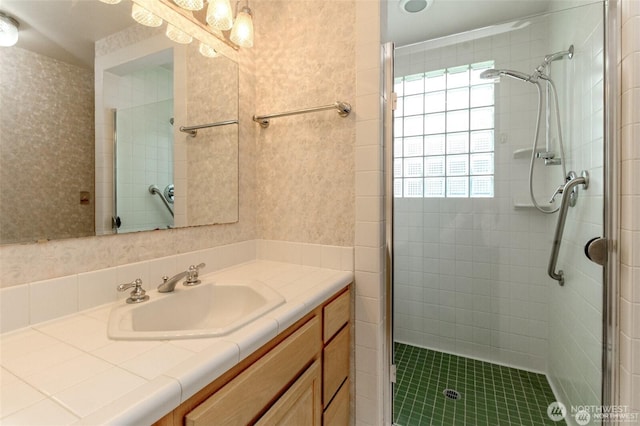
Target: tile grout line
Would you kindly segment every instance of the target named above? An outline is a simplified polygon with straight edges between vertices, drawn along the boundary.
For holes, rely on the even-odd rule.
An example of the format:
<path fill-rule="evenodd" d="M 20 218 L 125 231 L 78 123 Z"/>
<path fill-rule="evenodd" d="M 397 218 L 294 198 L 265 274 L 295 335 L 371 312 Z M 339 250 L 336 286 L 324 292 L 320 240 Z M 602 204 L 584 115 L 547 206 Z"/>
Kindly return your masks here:
<path fill-rule="evenodd" d="M 451 354 L 396 343 L 395 359 L 398 370 L 398 382 L 394 392 L 397 404 L 394 405 L 394 419 L 399 426 L 415 426 L 428 424 L 485 425 L 489 426 L 509 424 L 535 425 L 544 424 L 547 400 L 554 398 L 545 376 L 510 367 L 502 366 Z M 447 399 L 441 392 L 447 387 L 461 392 L 462 399 L 455 401 Z M 495 413 L 491 412 L 490 406 L 495 407 Z"/>

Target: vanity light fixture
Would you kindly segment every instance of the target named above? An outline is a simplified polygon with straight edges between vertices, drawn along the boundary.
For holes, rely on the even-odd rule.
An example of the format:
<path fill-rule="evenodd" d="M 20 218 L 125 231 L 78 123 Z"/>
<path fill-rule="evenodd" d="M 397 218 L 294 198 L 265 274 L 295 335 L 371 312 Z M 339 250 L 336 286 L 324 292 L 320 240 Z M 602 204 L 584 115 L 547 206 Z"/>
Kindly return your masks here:
<path fill-rule="evenodd" d="M 133 2 L 131 17 L 137 22 L 143 25 L 151 27 L 158 27 L 163 24 L 163 20 L 144 8 Z"/>
<path fill-rule="evenodd" d="M 230 0 L 209 0 L 206 17 L 206 22 L 211 26 L 219 30 L 231 30 L 233 23 L 232 8 L 231 10 Z"/>
<path fill-rule="evenodd" d="M 210 46 L 206 44 L 201 42 L 199 46 L 199 52 L 204 56 L 210 58 L 214 58 L 218 56 L 218 54 L 216 50 Z"/>
<path fill-rule="evenodd" d="M 195 11 L 201 10 L 204 6 L 204 0 L 173 0 L 175 4 L 182 8 L 186 10 Z"/>
<path fill-rule="evenodd" d="M 17 20 L 1 12 L 0 13 L 0 46 L 7 47 L 13 46 L 17 43 L 19 36 L 18 32 L 19 24 Z"/>
<path fill-rule="evenodd" d="M 165 33 L 168 38 L 173 41 L 180 44 L 187 44 L 191 43 L 193 39 L 190 35 L 179 29 L 173 25 L 168 23 L 167 26 L 166 33 Z"/>
<path fill-rule="evenodd" d="M 254 36 L 254 32 L 252 14 L 251 10 L 248 5 L 248 0 L 247 2 L 247 6 L 243 7 L 237 14 L 235 23 L 231 31 L 230 40 L 234 43 L 241 47 L 249 48 L 253 47 Z"/>
<path fill-rule="evenodd" d="M 159 27 L 167 20 L 166 36 L 174 42 L 185 44 L 191 43 L 194 37 L 201 38 L 199 32 L 203 31 L 207 32 L 220 41 L 237 51 L 240 47 L 248 48 L 253 47 L 254 39 L 253 13 L 247 0 L 245 6 L 240 7 L 240 1 L 236 1 L 236 16 L 234 21 L 231 8 L 230 0 L 208 0 L 207 12 L 197 16 L 191 11 L 203 10 L 205 0 L 133 0 L 131 15 L 136 22 L 149 27 Z M 200 46 L 199 50 L 202 55 L 208 57 L 215 57 L 218 53 L 209 43 Z M 99 0 L 108 4 L 117 4 L 122 0 Z M 206 41 L 209 35 L 202 35 Z"/>

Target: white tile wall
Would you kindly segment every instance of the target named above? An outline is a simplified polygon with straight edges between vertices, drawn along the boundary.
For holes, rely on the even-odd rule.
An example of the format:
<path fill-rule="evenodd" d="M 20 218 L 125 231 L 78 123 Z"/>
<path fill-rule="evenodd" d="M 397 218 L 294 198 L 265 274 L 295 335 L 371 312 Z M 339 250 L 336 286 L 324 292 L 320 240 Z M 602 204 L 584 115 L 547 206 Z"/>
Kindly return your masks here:
<path fill-rule="evenodd" d="M 123 222 L 119 232 L 128 232 L 147 229 L 162 228 L 173 225 L 173 219 L 159 198 L 149 193 L 148 189 L 151 184 L 156 184 L 161 191 L 168 185 L 173 183 L 173 128 L 169 121 L 173 116 L 173 72 L 165 67 L 159 66 L 138 71 L 115 78 L 116 87 L 105 87 L 105 93 L 114 93 L 114 98 L 107 101 L 109 106 L 118 109 L 117 124 L 118 131 L 117 188 L 118 214 Z"/>
<path fill-rule="evenodd" d="M 391 397 L 388 393 L 388 376 L 385 366 L 389 364 L 385 356 L 384 309 L 385 303 L 383 250 L 384 244 L 384 229 L 382 173 L 382 140 L 381 87 L 382 81 L 380 39 L 381 6 L 378 0 L 356 1 L 356 101 L 354 107 L 356 118 L 356 177 L 355 294 L 355 334 L 356 338 L 355 357 L 355 425 L 377 425 L 390 423 L 390 411 Z M 366 178 L 374 178 L 366 183 L 362 181 Z"/>
<path fill-rule="evenodd" d="M 113 184 L 114 180 L 113 159 L 113 108 L 124 109 L 171 98 L 173 81 L 171 71 L 160 67 L 146 75 L 144 71 L 133 71 L 127 75 L 118 75 L 112 72 L 115 67 L 172 47 L 172 42 L 161 34 L 96 57 L 95 73 L 96 105 L 96 235 L 112 234 L 111 219 L 113 212 Z M 155 123 L 148 123 L 143 114 L 138 113 L 135 118 L 136 125 L 124 126 L 129 129 L 128 134 L 132 138 L 122 138 L 122 148 L 133 158 L 134 154 L 144 158 L 141 162 L 130 163 L 120 178 L 120 195 L 127 193 L 132 199 L 135 182 L 153 180 L 164 181 L 157 184 L 162 190 L 173 178 L 169 179 L 168 173 L 172 172 L 170 158 L 174 153 L 164 148 L 158 148 L 158 143 L 167 136 L 159 138 L 160 132 L 155 131 L 160 127 Z M 171 218 L 162 205 L 151 204 L 154 200 L 150 193 L 146 204 L 139 202 L 127 206 L 125 212 L 129 217 L 124 224 L 132 230 L 140 229 L 147 217 L 155 219 L 159 227 L 165 227 Z M 171 127 L 166 124 L 171 138 Z M 144 138 L 144 145 L 138 143 Z M 134 153 L 134 136 L 136 149 Z M 141 182 L 136 191 L 140 190 Z M 153 221 L 149 226 L 155 226 Z"/>
<path fill-rule="evenodd" d="M 0 319 L 0 332 L 7 332 L 115 301 L 119 298 L 127 298 L 127 292 L 117 294 L 115 289 L 119 284 L 139 278 L 143 279 L 143 288 L 151 289 L 161 282 L 161 277 L 165 275 L 170 276 L 192 264 L 203 262 L 207 264 L 203 273 L 211 272 L 256 259 L 256 240 L 250 240 L 244 242 L 231 244 L 148 261 L 122 265 L 115 268 L 108 268 L 86 273 L 77 274 L 0 289 L 0 305 L 2 312 Z M 348 248 L 326 248 L 327 252 L 336 253 L 341 262 L 338 270 L 351 270 L 352 258 Z M 69 328 L 81 331 L 91 327 L 92 323 L 90 317 Z M 92 333 L 78 333 L 79 339 L 85 339 L 78 343 L 79 347 L 92 344 L 93 339 L 86 340 L 86 336 Z M 95 338 L 104 337 L 101 333 L 94 333 Z M 342 261 L 346 265 L 342 269 Z"/>
<path fill-rule="evenodd" d="M 395 291 L 395 339 L 402 342 L 538 371 L 546 370 L 549 286 L 553 285 L 545 275 L 552 234 L 548 231 L 551 218 L 530 208 L 514 208 L 515 204 L 530 204 L 528 192 L 528 157 L 513 159 L 514 151 L 531 147 L 537 111 L 537 94 L 535 86 L 504 77 L 495 87 L 496 100 L 495 163 L 495 197 L 491 199 L 426 199 L 396 198 L 394 207 Z M 520 30 L 456 44 L 456 40 L 444 47 L 434 48 L 428 43 L 396 50 L 396 77 L 479 61 L 495 60 L 495 67 L 531 72 L 546 53 L 546 20 L 534 19 L 530 25 Z M 536 186 L 538 199 L 547 199 L 553 191 L 551 182 L 561 183 L 559 169 L 536 166 L 534 178 L 544 184 Z M 541 149 L 544 145 L 544 136 L 538 144 Z"/>
<path fill-rule="evenodd" d="M 119 284 L 141 278 L 145 289 L 152 289 L 160 283 L 163 275 L 171 276 L 193 264 L 205 263 L 202 273 L 210 273 L 252 260 L 259 259 L 344 271 L 353 271 L 354 251 L 353 247 L 331 246 L 263 240 L 250 240 L 226 245 L 110 268 L 0 289 L 0 332 L 4 333 L 31 325 L 39 324 L 36 328 L 49 335 L 73 342 L 75 346 L 86 351 L 105 350 L 105 360 L 112 362 L 125 360 L 120 359 L 117 351 L 118 343 L 111 343 L 102 332 L 103 325 L 90 316 L 60 321 L 55 326 L 47 325 L 46 321 L 112 302 L 128 297 L 128 292 L 117 293 L 116 288 Z M 147 342 L 140 342 L 141 352 L 151 350 L 154 346 Z M 136 366 L 143 364 L 131 360 L 134 373 L 147 377 Z M 243 352 L 251 350 L 244 347 Z"/>
<path fill-rule="evenodd" d="M 551 286 L 549 310 L 550 333 L 549 338 L 549 362 L 548 377 L 558 399 L 568 407 L 580 405 L 599 405 L 601 400 L 602 301 L 603 269 L 583 256 L 586 241 L 603 234 L 603 198 L 604 118 L 601 100 L 603 99 L 604 27 L 601 5 L 595 4 L 551 15 L 549 30 L 551 50 L 566 50 L 569 43 L 574 45 L 575 53 L 567 73 L 556 73 L 561 105 L 572 106 L 563 110 L 563 119 L 568 160 L 567 170 L 575 170 L 579 175 L 582 170 L 587 170 L 591 176 L 589 188 L 585 191 L 581 190 L 577 205 L 569 211 L 557 267 L 565 271 L 565 287 Z"/>

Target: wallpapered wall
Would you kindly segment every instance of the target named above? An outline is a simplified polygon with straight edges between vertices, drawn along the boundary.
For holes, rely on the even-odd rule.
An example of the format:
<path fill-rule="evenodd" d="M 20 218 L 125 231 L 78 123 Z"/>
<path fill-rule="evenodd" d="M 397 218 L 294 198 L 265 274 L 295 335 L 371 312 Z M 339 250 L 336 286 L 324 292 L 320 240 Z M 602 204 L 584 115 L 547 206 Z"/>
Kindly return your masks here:
<path fill-rule="evenodd" d="M 55 240 L 36 244 L 17 244 L 0 246 L 0 287 L 8 287 L 45 279 L 58 277 L 177 254 L 256 238 L 254 189 L 255 173 L 255 123 L 246 119 L 239 122 L 239 162 L 242 166 L 239 171 L 239 222 L 235 224 L 197 227 L 116 235 Z M 239 64 L 239 117 L 250 117 L 255 111 L 255 96 L 253 51 L 245 49 L 237 53 L 234 58 Z M 96 55 L 106 55 L 128 45 L 141 42 L 159 33 L 134 26 L 97 45 Z M 104 168 L 104 159 L 109 155 L 98 151 L 95 159 Z M 222 45 L 220 51 L 231 50 Z M 91 175 L 86 181 L 94 182 Z M 91 87 L 91 100 L 95 96 Z M 92 143 L 94 138 L 92 130 L 90 139 Z"/>
<path fill-rule="evenodd" d="M 187 198 L 187 224 L 192 225 L 235 222 L 237 218 L 238 188 L 237 178 L 238 174 L 238 139 L 237 124 L 199 130 L 195 138 L 182 134 L 186 148 L 187 158 L 186 194 Z M 236 94 L 238 90 L 237 67 L 235 63 L 223 57 L 211 58 L 203 57 L 198 51 L 198 44 L 192 43 L 187 49 L 187 121 L 184 125 L 189 126 L 238 119 L 238 107 Z"/>
<path fill-rule="evenodd" d="M 94 167 L 93 76 L 92 71 L 19 48 L 0 49 L 0 98 L 3 104 L 0 113 L 0 244 L 51 238 L 65 238 L 92 234 L 94 226 L 94 202 L 93 171 Z M 80 191 L 89 191 L 89 204 L 80 204 Z"/>
<path fill-rule="evenodd" d="M 354 144 L 357 110 L 355 106 L 355 2 L 328 2 L 314 5 L 314 14 L 309 14 L 306 2 L 281 2 L 259 1 L 254 4 L 256 36 L 255 47 L 233 52 L 239 63 L 239 222 L 232 224 L 51 241 L 39 244 L 0 246 L 0 286 L 5 287 L 150 259 L 257 238 L 346 246 L 353 246 L 355 222 Z M 273 120 L 270 128 L 262 129 L 250 119 L 253 115 L 328 104 L 338 100 L 351 102 L 356 112 L 346 119 L 331 111 Z M 109 38 L 108 43 L 99 43 L 96 52 L 98 56 L 113 52 L 124 46 L 142 41 L 158 33 L 134 26 L 129 31 Z M 96 158 L 102 161 L 104 153 Z"/>
<path fill-rule="evenodd" d="M 355 113 L 343 119 L 334 110 L 274 119 L 268 129 L 258 129 L 256 194 L 258 207 L 257 224 L 260 238 L 322 244 L 350 246 L 354 243 L 355 209 L 354 149 L 355 133 Z M 355 4 L 351 2 L 314 2 L 311 14 L 309 2 L 260 1 L 255 3 L 256 41 L 254 49 L 256 56 L 256 113 L 260 115 L 330 104 L 338 100 L 355 104 Z"/>

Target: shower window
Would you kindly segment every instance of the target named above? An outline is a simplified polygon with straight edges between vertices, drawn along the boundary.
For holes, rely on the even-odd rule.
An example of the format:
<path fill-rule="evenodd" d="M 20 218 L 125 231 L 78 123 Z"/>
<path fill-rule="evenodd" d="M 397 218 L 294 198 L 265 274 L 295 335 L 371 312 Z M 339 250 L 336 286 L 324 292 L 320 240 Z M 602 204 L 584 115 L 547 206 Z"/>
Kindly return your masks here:
<path fill-rule="evenodd" d="M 395 91 L 398 97 L 394 126 L 394 196 L 399 197 L 494 197 L 494 85 L 480 78 L 481 71 L 494 67 L 493 61 L 477 63 L 400 77 L 395 80 Z"/>

